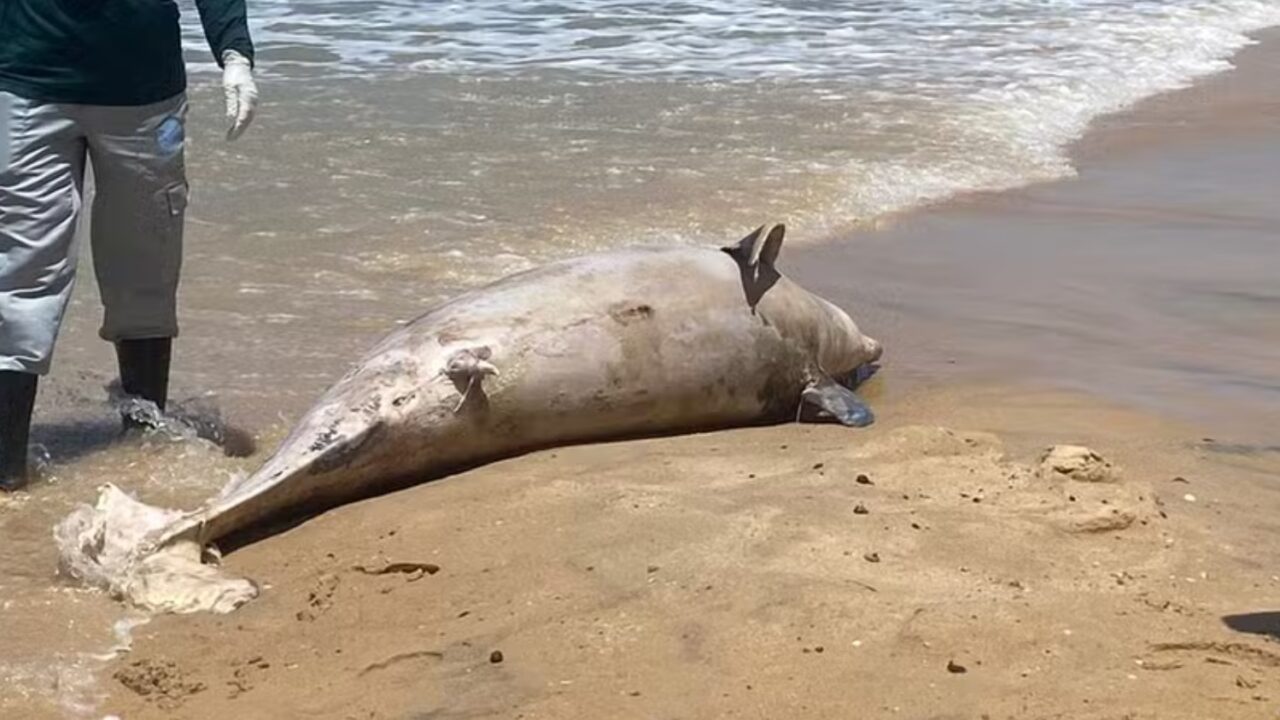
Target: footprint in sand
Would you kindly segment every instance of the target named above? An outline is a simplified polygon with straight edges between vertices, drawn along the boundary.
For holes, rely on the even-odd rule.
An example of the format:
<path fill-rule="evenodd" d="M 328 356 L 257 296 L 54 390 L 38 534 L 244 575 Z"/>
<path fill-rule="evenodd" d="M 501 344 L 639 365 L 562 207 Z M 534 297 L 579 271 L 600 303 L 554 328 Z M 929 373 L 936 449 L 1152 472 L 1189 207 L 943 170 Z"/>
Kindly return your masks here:
<path fill-rule="evenodd" d="M 190 696 L 204 691 L 207 687 L 205 683 L 189 679 L 175 662 L 164 660 L 141 659 L 133 662 L 113 675 L 116 680 L 139 696 L 165 710 L 175 710 Z"/>
<path fill-rule="evenodd" d="M 333 597 L 340 583 L 338 575 L 325 573 L 319 576 L 313 589 L 309 591 L 305 607 L 296 613 L 296 618 L 300 621 L 309 622 L 315 620 L 329 610 L 333 603 Z"/>

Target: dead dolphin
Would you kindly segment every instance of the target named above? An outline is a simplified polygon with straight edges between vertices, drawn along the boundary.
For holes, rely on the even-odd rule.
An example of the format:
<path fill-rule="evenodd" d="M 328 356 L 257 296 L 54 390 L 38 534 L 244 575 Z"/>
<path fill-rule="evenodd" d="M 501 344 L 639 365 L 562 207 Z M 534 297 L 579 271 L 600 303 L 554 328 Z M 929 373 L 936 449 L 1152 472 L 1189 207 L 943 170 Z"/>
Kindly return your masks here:
<path fill-rule="evenodd" d="M 284 515 L 336 505 L 497 458 L 544 447 L 609 438 L 672 433 L 797 419 L 803 414 L 826 416 L 855 427 L 870 423 L 873 415 L 841 381 L 880 357 L 881 345 L 861 332 L 845 311 L 795 285 L 775 268 L 785 228 L 758 229 L 731 247 L 630 249 L 557 262 L 504 279 L 443 304 L 385 338 L 355 368 L 328 390 L 257 473 L 232 482 L 197 511 L 181 512 L 149 507 L 107 485 L 96 507 L 82 506 L 56 528 L 64 569 L 142 607 L 161 611 L 230 610 L 257 595 L 257 587 L 200 562 L 208 544 Z"/>

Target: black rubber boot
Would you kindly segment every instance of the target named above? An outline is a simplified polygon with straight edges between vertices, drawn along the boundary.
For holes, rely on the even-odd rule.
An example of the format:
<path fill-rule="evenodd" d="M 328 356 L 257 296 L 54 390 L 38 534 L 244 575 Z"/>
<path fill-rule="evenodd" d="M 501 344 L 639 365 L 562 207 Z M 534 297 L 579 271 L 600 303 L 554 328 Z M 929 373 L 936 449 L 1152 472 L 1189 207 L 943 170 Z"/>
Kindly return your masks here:
<path fill-rule="evenodd" d="M 15 371 L 0 371 L 0 491 L 12 491 L 21 489 L 27 482 L 27 463 L 30 427 L 38 383 L 38 375 Z"/>
<path fill-rule="evenodd" d="M 116 347 L 122 388 L 125 394 L 151 401 L 161 410 L 165 409 L 167 399 L 172 343 L 172 338 L 158 338 L 154 339 L 124 340 L 116 343 Z"/>

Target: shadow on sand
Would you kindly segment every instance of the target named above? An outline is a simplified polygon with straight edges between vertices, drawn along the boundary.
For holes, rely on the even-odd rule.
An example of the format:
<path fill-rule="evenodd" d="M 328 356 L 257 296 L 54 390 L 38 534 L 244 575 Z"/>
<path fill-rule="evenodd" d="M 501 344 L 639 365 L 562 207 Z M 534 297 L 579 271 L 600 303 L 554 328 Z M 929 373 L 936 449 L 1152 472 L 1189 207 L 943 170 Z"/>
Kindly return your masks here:
<path fill-rule="evenodd" d="M 1234 615 L 1224 616 L 1222 621 L 1230 628 L 1238 632 L 1266 636 L 1276 640 L 1280 640 L 1280 611 L 1267 611 Z"/>

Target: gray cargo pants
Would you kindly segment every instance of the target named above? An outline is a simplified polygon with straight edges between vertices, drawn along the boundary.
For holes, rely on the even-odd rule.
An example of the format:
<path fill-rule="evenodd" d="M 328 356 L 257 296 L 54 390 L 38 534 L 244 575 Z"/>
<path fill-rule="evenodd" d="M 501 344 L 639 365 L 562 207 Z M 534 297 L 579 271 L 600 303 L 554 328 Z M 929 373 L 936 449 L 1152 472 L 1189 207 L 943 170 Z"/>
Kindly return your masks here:
<path fill-rule="evenodd" d="M 45 103 L 0 92 L 0 369 L 45 374 L 49 368 L 55 340 L 70 296 L 77 263 L 75 241 L 83 194 L 86 159 L 91 163 L 96 191 L 91 213 L 90 236 L 104 314 L 100 335 L 108 341 L 176 336 L 176 296 L 182 252 L 183 217 L 187 199 L 184 159 L 185 94 L 146 106 L 116 107 Z"/>

